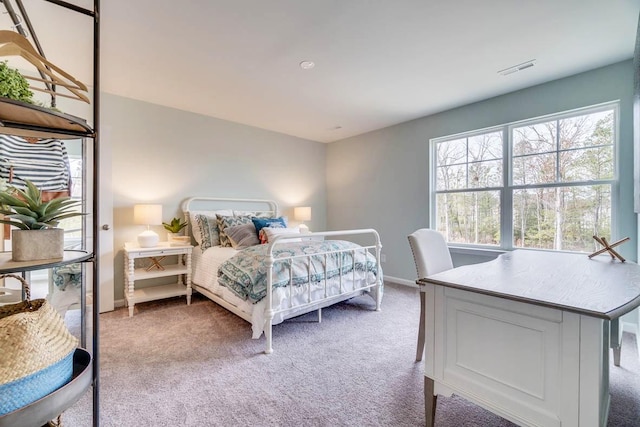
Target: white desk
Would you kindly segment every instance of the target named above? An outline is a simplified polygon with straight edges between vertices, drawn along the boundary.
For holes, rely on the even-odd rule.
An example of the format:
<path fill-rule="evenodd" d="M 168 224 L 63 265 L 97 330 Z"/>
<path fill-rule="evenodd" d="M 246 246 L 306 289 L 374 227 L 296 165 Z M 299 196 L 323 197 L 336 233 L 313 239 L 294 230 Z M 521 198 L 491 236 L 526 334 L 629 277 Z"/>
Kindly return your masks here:
<path fill-rule="evenodd" d="M 456 393 L 517 424 L 527 426 L 589 427 L 606 425 L 609 407 L 609 322 L 640 306 L 640 266 L 631 262 L 612 261 L 608 255 L 590 259 L 585 255 L 538 251 L 517 250 L 502 255 L 492 262 L 465 266 L 430 276 L 417 282 L 425 287 L 426 296 L 425 391 L 425 408 L 428 426 L 433 425 L 436 396 Z"/>

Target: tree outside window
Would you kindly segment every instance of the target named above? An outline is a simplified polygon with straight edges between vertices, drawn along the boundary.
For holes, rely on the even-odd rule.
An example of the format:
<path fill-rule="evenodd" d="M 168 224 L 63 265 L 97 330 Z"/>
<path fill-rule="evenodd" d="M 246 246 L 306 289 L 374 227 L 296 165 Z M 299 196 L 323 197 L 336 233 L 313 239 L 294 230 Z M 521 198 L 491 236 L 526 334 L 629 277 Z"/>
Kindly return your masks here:
<path fill-rule="evenodd" d="M 432 153 L 434 175 L 432 184 L 433 226 L 445 235 L 448 242 L 452 243 L 500 247 L 504 249 L 519 248 L 533 248 L 590 252 L 597 248 L 592 235 L 612 237 L 613 188 L 615 184 L 615 150 L 617 105 L 608 105 L 505 126 L 485 131 L 434 140 Z"/>

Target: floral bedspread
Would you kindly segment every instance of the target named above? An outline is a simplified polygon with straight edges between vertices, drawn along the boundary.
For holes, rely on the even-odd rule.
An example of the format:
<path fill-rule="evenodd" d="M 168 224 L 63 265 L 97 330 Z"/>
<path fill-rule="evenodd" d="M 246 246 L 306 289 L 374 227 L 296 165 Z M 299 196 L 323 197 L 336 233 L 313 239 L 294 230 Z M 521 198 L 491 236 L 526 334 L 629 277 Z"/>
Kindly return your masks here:
<path fill-rule="evenodd" d="M 318 282 L 325 279 L 325 255 L 313 255 L 311 254 L 335 251 L 326 255 L 327 270 L 327 279 L 351 272 L 354 265 L 353 260 L 354 252 L 345 249 L 357 249 L 362 247 L 352 242 L 337 240 L 328 240 L 324 241 L 308 241 L 283 243 L 276 246 L 273 251 L 275 260 L 273 268 L 273 287 L 287 286 L 290 282 L 296 286 L 306 284 L 309 280 L 309 271 L 312 282 Z M 228 288 L 244 300 L 248 299 L 254 303 L 258 302 L 266 296 L 267 283 L 267 253 L 268 245 L 256 245 L 243 250 L 223 263 L 218 270 L 218 280 L 219 284 Z M 377 274 L 375 257 L 367 251 L 360 249 L 355 251 L 355 267 L 357 271 L 367 271 Z M 300 255 L 312 255 L 309 263 L 309 258 L 305 256 L 299 258 L 278 260 L 278 258 L 287 258 Z"/>

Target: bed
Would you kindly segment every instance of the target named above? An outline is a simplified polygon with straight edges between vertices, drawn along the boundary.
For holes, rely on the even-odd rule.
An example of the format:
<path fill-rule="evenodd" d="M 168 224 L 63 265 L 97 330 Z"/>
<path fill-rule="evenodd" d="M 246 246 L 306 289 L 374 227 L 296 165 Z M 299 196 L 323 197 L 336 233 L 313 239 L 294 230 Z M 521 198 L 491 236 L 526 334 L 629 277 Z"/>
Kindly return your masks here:
<path fill-rule="evenodd" d="M 266 340 L 265 354 L 272 353 L 272 327 L 290 318 L 314 311 L 318 311 L 318 321 L 321 321 L 321 308 L 364 294 L 371 296 L 375 302 L 375 310 L 379 312 L 383 293 L 383 278 L 380 263 L 381 244 L 378 233 L 372 229 L 366 229 L 303 233 L 296 227 L 288 226 L 286 218 L 281 216 L 276 202 L 269 200 L 192 197 L 183 202 L 182 209 L 188 224 L 188 232 L 196 244 L 192 257 L 192 288 L 252 324 L 252 339 L 259 339 L 264 332 Z"/>

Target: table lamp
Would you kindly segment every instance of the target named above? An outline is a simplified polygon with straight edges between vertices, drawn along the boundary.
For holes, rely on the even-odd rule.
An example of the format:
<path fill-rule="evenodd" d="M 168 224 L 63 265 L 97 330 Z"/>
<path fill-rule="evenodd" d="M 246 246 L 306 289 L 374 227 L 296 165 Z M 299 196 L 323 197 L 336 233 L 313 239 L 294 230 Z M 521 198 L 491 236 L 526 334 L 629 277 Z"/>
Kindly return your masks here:
<path fill-rule="evenodd" d="M 147 229 L 138 235 L 137 239 L 139 246 L 145 248 L 157 246 L 159 241 L 159 235 L 150 229 L 150 225 L 158 225 L 162 224 L 162 205 L 156 204 L 140 204 L 138 205 L 134 205 L 134 223 L 140 225 L 146 225 Z"/>
<path fill-rule="evenodd" d="M 308 226 L 304 224 L 304 221 L 308 221 L 311 220 L 311 207 L 294 207 L 294 218 L 296 221 L 300 221 L 299 228 L 301 233 L 308 233 L 309 231 Z"/>

